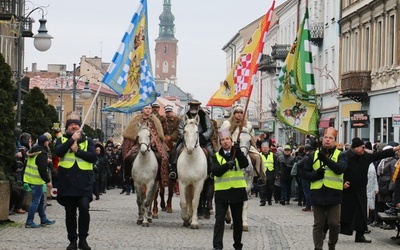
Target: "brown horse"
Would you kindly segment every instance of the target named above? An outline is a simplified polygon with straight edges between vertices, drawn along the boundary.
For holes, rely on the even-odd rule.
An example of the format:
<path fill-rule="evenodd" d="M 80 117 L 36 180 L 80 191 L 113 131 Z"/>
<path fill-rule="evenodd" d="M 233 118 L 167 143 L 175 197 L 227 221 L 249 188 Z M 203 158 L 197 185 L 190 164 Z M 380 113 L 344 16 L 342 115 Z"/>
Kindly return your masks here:
<path fill-rule="evenodd" d="M 169 179 L 167 184 L 168 190 L 168 195 L 167 202 L 165 202 L 165 187 L 161 185 L 161 181 L 159 180 L 158 179 L 159 185 L 159 187 L 154 198 L 153 204 L 152 217 L 153 218 L 158 218 L 158 210 L 159 212 L 158 203 L 158 194 L 160 194 L 160 206 L 162 211 L 166 211 L 168 213 L 172 213 L 172 198 L 174 193 L 174 189 L 176 185 L 177 181 L 172 179 Z M 174 153 L 174 148 L 175 148 L 171 141 L 168 142 L 170 143 L 166 143 L 169 150 L 168 155 L 169 160 L 170 162 Z"/>

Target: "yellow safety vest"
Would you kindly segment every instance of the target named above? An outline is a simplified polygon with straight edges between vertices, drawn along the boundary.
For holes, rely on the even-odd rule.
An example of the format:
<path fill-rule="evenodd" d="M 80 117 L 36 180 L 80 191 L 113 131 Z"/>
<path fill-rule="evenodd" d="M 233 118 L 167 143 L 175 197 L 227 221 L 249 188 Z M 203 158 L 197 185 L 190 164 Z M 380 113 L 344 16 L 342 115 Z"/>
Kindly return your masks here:
<path fill-rule="evenodd" d="M 268 168 L 268 171 L 273 171 L 274 169 L 274 164 L 273 153 L 269 153 L 268 155 L 268 159 L 263 153 L 260 153 L 261 156 L 263 160 L 264 165 L 263 163 L 264 170 L 263 170 L 265 173 Z"/>
<path fill-rule="evenodd" d="M 38 155 L 36 155 L 32 157 L 28 157 L 27 163 L 24 175 L 24 177 L 23 181 L 26 183 L 36 185 L 41 185 L 45 184 L 45 182 L 41 177 L 39 173 L 38 167 L 36 163 L 36 159 Z M 38 152 L 41 153 L 41 152 L 42 151 Z"/>
<path fill-rule="evenodd" d="M 219 177 L 215 177 L 214 182 L 214 190 L 217 191 L 223 190 L 227 190 L 231 188 L 246 188 L 247 186 L 244 176 L 243 172 L 239 167 L 238 161 L 235 159 L 237 170 L 229 170 Z M 217 160 L 221 165 L 226 163 L 226 160 L 218 153 L 216 153 L 216 156 Z"/>
<path fill-rule="evenodd" d="M 332 170 L 327 167 L 326 166 L 325 171 L 324 178 L 322 179 L 311 182 L 310 189 L 318 189 L 322 188 L 323 185 L 329 188 L 335 189 L 338 190 L 343 190 L 343 174 L 337 175 L 339 174 L 335 174 Z M 320 168 L 322 164 L 318 158 L 318 154 L 319 150 L 316 150 L 314 154 L 314 160 L 313 169 L 316 171 Z M 340 150 L 337 149 L 336 148 L 330 159 L 336 162 L 338 161 L 338 157 L 341 152 Z"/>
<path fill-rule="evenodd" d="M 68 168 L 66 169 L 72 168 L 76 160 L 78 167 L 82 170 L 93 170 L 93 164 L 86 161 L 78 157 L 76 157 L 74 152 L 70 152 L 70 150 L 68 150 L 66 154 L 64 156 L 60 158 L 59 167 Z M 83 143 L 78 144 L 80 149 L 81 150 L 87 152 L 88 145 L 88 141 L 87 140 Z M 68 140 L 64 135 L 61 139 L 62 143 L 64 143 Z"/>

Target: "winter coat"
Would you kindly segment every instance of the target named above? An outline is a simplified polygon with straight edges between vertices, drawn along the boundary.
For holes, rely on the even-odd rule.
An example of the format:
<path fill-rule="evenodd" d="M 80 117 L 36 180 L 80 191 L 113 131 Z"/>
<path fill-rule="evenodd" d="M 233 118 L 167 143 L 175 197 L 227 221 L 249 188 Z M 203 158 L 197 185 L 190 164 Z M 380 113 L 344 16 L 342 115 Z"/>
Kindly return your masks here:
<path fill-rule="evenodd" d="M 395 170 L 397 159 L 394 157 L 387 157 L 389 158 L 382 159 L 378 165 L 377 169 L 378 181 L 379 190 L 378 197 L 378 202 L 390 202 L 392 201 L 393 189 L 392 187 L 393 185 L 391 180 Z"/>
<path fill-rule="evenodd" d="M 232 189 L 215 191 L 215 202 L 224 203 L 232 203 L 232 204 L 248 200 L 247 195 L 246 188 L 230 188 Z M 212 163 L 213 165 L 212 172 L 214 176 L 221 176 L 229 170 L 228 162 L 230 161 L 233 154 L 233 147 L 230 153 L 231 157 L 228 159 L 225 154 L 222 148 L 219 150 L 219 154 L 226 160 L 226 163 L 221 165 L 214 154 L 212 158 Z M 235 157 L 237 160 L 240 168 L 243 169 L 248 167 L 249 163 L 247 158 L 241 150 L 236 150 Z"/>
<path fill-rule="evenodd" d="M 88 197 L 92 200 L 93 185 L 94 181 L 93 171 L 89 170 L 81 170 L 78 166 L 76 160 L 74 164 L 71 168 L 64 168 L 60 163 L 58 170 L 58 185 L 57 200 L 61 205 L 65 205 L 65 197 Z M 84 137 L 78 141 L 78 144 L 83 143 L 87 140 L 88 144 L 87 151 L 78 150 L 75 154 L 76 157 L 80 158 L 85 161 L 91 163 L 95 163 L 97 159 L 94 142 L 89 138 Z M 66 142 L 62 143 L 62 137 L 57 139 L 55 148 L 55 152 L 57 156 L 62 157 L 69 151 L 74 141 L 70 136 L 65 136 L 69 139 Z"/>
<path fill-rule="evenodd" d="M 340 233 L 352 236 L 353 230 L 366 232 L 367 228 L 367 192 L 366 188 L 368 180 L 368 170 L 371 163 L 377 160 L 389 157 L 393 157 L 394 153 L 393 149 L 388 149 L 383 151 L 377 152 L 371 154 L 366 152 L 362 155 L 355 154 L 353 150 L 346 151 L 347 157 L 347 168 L 344 174 L 344 182 L 348 181 L 350 183 L 350 187 L 343 190 L 343 201 L 341 207 L 341 229 Z"/>
<path fill-rule="evenodd" d="M 367 201 L 368 207 L 369 209 L 374 210 L 375 208 L 375 200 L 376 194 L 379 190 L 378 183 L 378 181 L 374 164 L 372 162 L 369 166 L 368 173 L 367 193 Z"/>
<path fill-rule="evenodd" d="M 340 204 L 342 201 L 342 192 L 343 191 L 327 187 L 324 185 L 319 189 L 311 189 L 310 194 L 311 199 L 311 203 L 315 205 L 329 205 Z M 315 153 L 318 153 L 320 151 L 314 151 L 309 154 L 305 161 L 300 161 L 297 167 L 303 169 L 303 178 L 312 182 L 318 180 L 317 173 L 313 168 Z M 339 175 L 344 173 L 347 165 L 346 161 L 347 161 L 345 153 L 341 152 L 336 163 L 328 157 L 323 163 L 336 174 Z M 336 148 L 330 149 L 326 149 L 322 148 L 321 151 L 328 151 L 332 155 Z"/>

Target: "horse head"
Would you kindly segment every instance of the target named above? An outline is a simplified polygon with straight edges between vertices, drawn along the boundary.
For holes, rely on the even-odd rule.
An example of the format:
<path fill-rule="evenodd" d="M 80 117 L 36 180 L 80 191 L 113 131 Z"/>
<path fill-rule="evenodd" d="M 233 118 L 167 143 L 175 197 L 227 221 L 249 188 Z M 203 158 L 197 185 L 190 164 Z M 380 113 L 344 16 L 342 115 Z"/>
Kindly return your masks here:
<path fill-rule="evenodd" d="M 200 121 L 200 118 L 197 114 L 195 118 L 191 119 L 186 115 L 185 114 L 184 120 L 185 126 L 184 124 L 184 129 L 183 136 L 185 148 L 187 149 L 188 154 L 192 154 L 195 148 L 199 147 L 199 138 L 198 125 Z"/>
<path fill-rule="evenodd" d="M 249 151 L 251 146 L 252 136 L 246 127 L 244 127 L 241 132 L 240 137 L 240 147 L 242 152 L 246 155 L 247 155 Z"/>
<path fill-rule="evenodd" d="M 138 123 L 139 128 L 138 133 L 138 143 L 140 152 L 144 155 L 146 152 L 150 151 L 150 147 L 151 137 L 150 131 L 148 126 L 148 122 L 147 122 L 143 124 Z"/>

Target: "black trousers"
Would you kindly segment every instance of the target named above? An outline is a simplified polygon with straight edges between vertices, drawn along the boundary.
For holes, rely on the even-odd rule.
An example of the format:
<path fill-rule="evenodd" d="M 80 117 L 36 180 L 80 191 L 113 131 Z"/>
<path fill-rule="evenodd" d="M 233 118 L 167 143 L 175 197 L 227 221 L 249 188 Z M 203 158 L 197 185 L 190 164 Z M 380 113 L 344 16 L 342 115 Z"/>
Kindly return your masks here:
<path fill-rule="evenodd" d="M 213 240 L 213 247 L 219 249 L 223 249 L 223 239 L 225 223 L 225 215 L 229 205 L 231 212 L 233 223 L 233 232 L 234 246 L 233 244 L 234 249 L 242 249 L 243 245 L 241 242 L 242 238 L 243 226 L 242 216 L 243 206 L 243 202 L 233 203 L 227 203 L 215 202 L 215 212 L 216 210 L 215 217 L 216 221 L 215 222 Z"/>
<path fill-rule="evenodd" d="M 89 197 L 81 196 L 83 197 L 65 197 L 64 199 L 65 203 L 66 219 L 65 219 L 68 236 L 68 238 L 71 242 L 76 241 L 78 237 L 77 228 L 79 233 L 79 238 L 86 238 L 88 235 L 90 219 L 89 208 L 89 204 L 91 200 Z M 77 218 L 77 208 L 79 211 L 79 215 Z M 77 220 L 78 217 L 78 222 Z"/>

